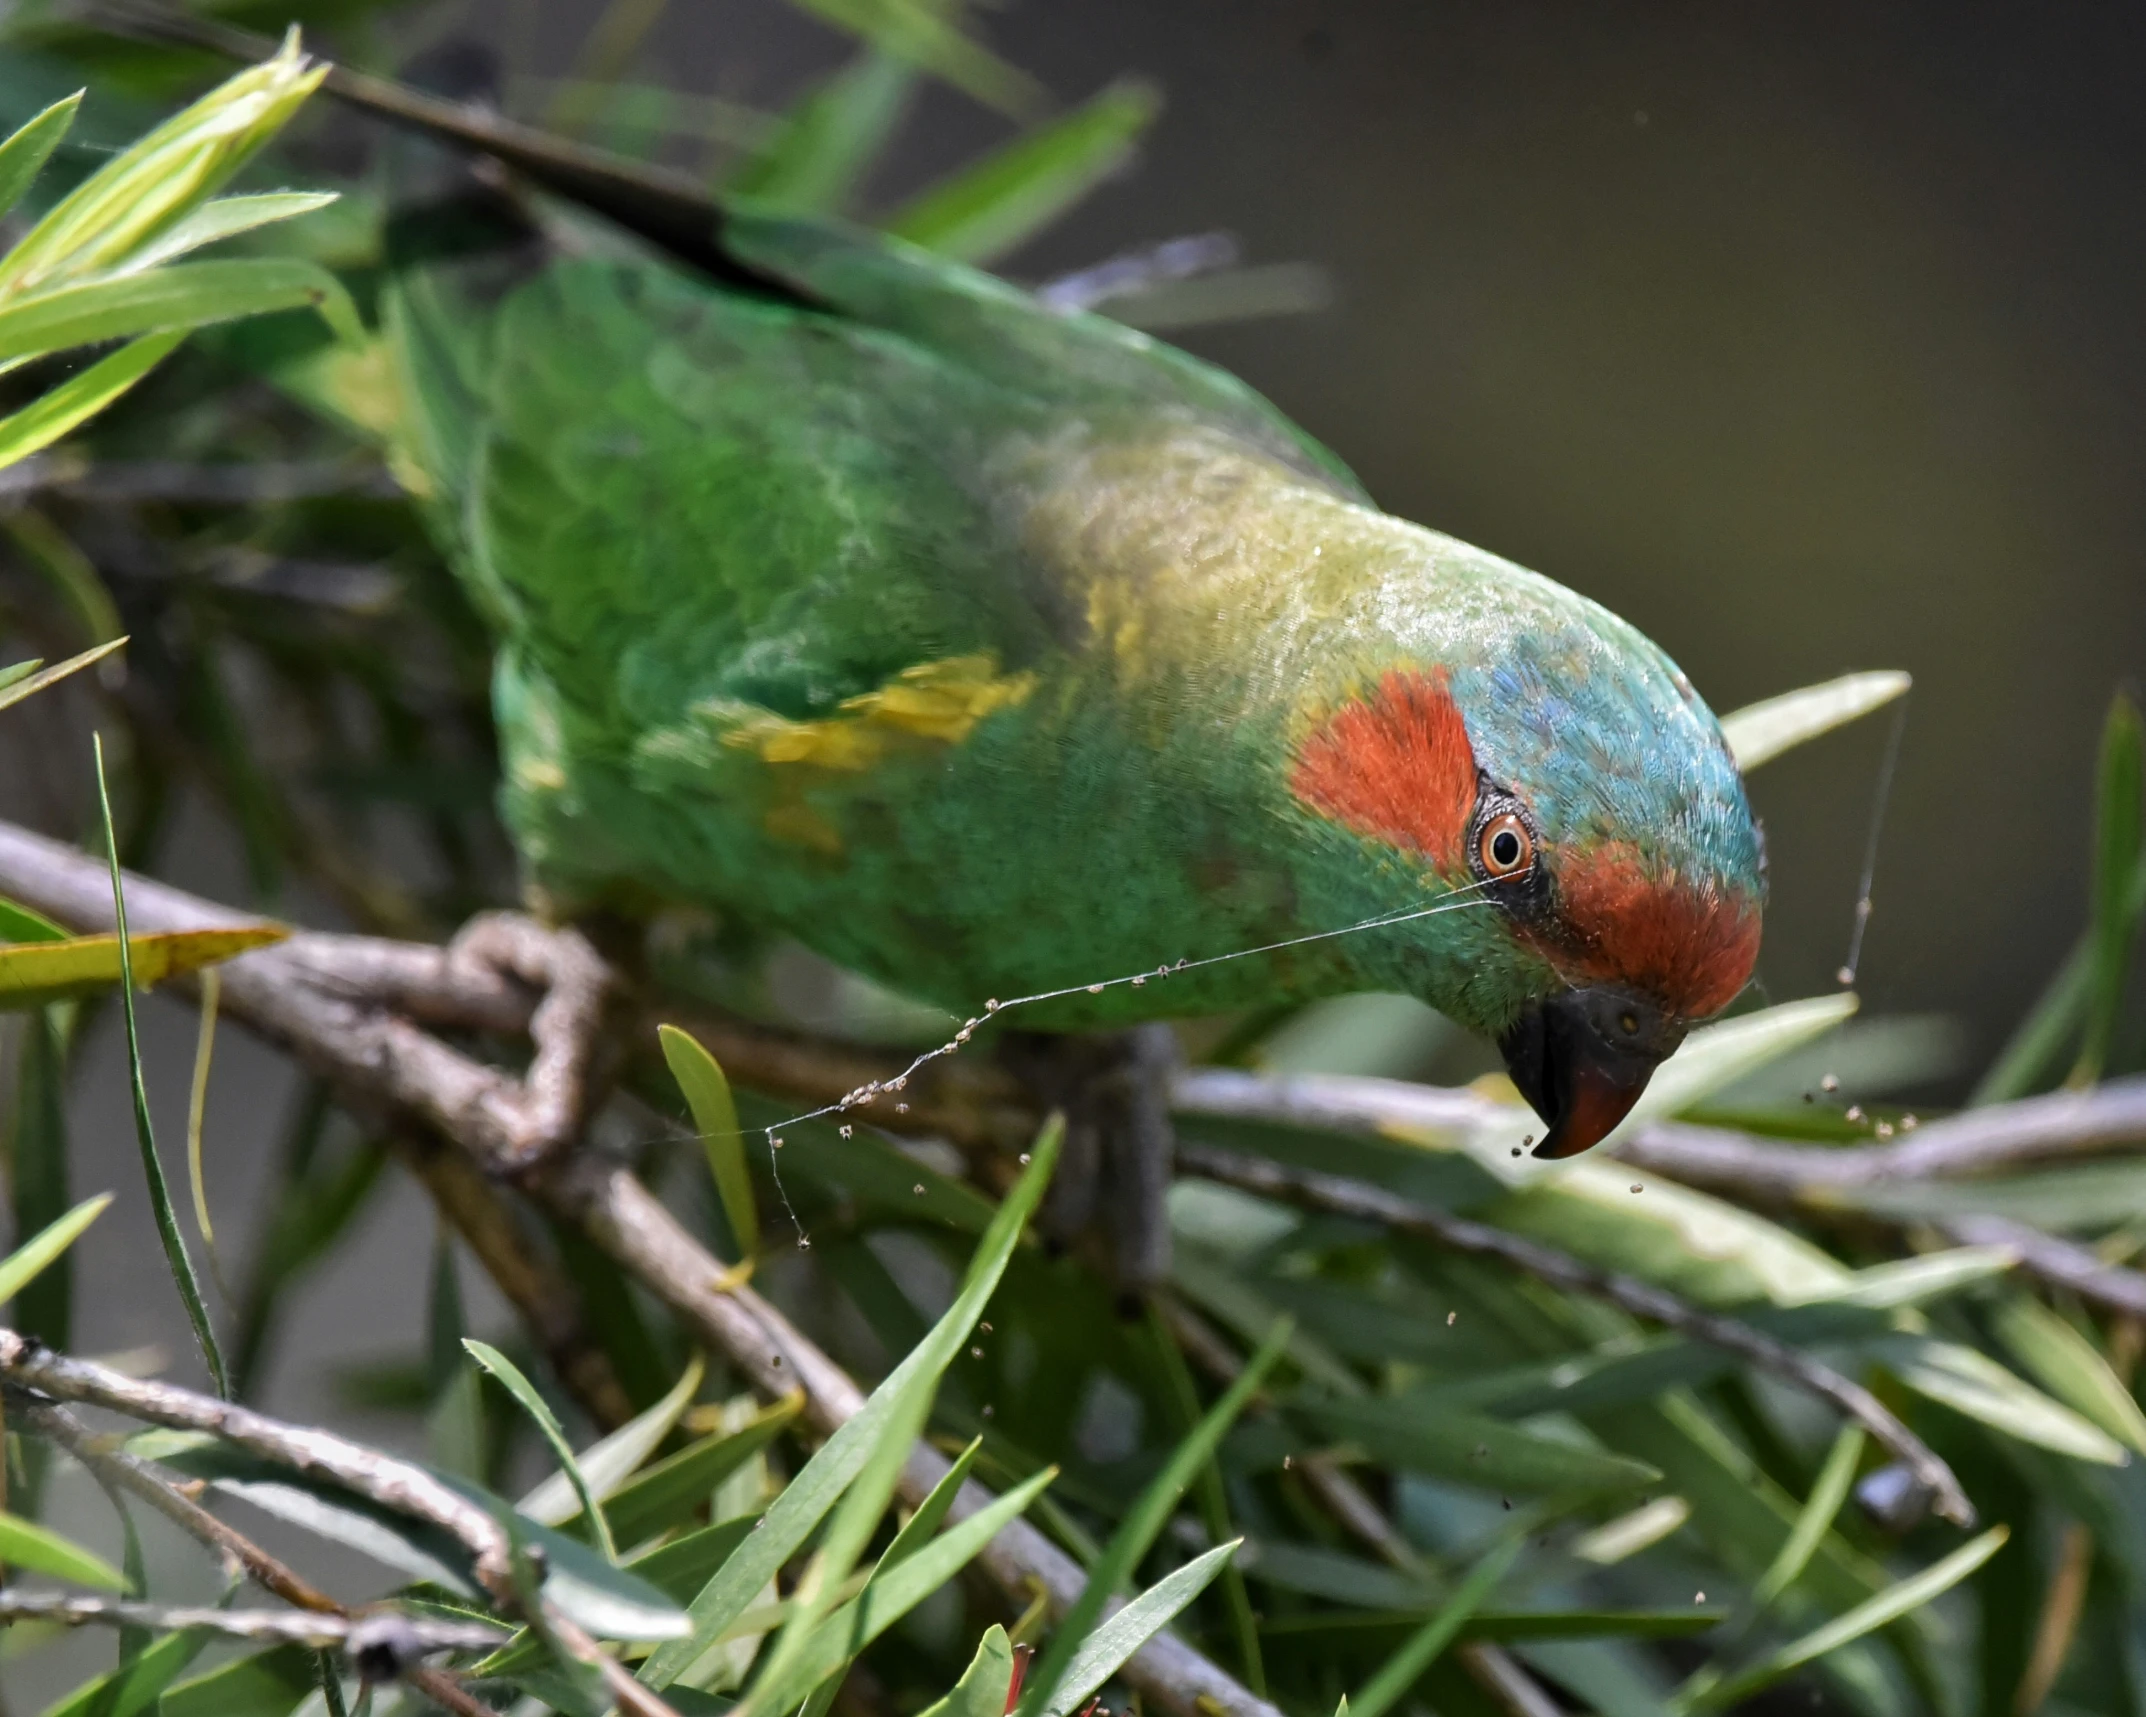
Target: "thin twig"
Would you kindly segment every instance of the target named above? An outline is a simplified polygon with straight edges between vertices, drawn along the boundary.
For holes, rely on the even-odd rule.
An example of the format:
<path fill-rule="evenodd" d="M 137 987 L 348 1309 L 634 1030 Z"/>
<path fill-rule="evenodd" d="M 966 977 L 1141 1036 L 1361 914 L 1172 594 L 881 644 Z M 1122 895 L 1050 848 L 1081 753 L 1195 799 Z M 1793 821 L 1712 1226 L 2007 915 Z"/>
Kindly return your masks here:
<path fill-rule="evenodd" d="M 103 1484 L 134 1494 L 198 1542 L 237 1563 L 256 1584 L 298 1609 L 349 1619 L 358 1613 L 338 1602 L 252 1540 L 167 1482 L 151 1463 L 110 1446 L 61 1407 L 12 1390 L 9 1395 L 31 1429 L 57 1443 Z M 412 1666 L 405 1677 L 421 1694 L 457 1717 L 493 1717 L 491 1709 L 463 1690 L 451 1675 L 434 1667 Z"/>
<path fill-rule="evenodd" d="M 524 1609 L 514 1580 L 508 1536 L 489 1512 L 457 1495 L 421 1468 L 327 1431 L 289 1424 L 246 1408 L 167 1384 L 130 1378 L 90 1362 L 59 1355 L 9 1329 L 0 1328 L 0 1378 L 55 1398 L 103 1407 L 145 1422 L 210 1433 L 277 1464 L 331 1480 L 394 1511 L 441 1527 L 471 1554 L 475 1579 L 502 1607 L 520 1615 Z M 670 1707 L 634 1680 L 580 1628 L 546 1602 L 537 1620 L 573 1655 L 598 1669 L 621 1708 L 637 1717 L 677 1717 Z"/>
<path fill-rule="evenodd" d="M 1929 1491 L 1938 1514 L 1964 1527 L 1973 1524 L 1974 1510 L 1949 1467 L 1866 1389 L 1796 1349 L 1731 1318 L 1703 1311 L 1651 1284 L 1600 1270 L 1530 1239 L 1421 1205 L 1366 1183 L 1194 1143 L 1181 1142 L 1178 1161 L 1190 1173 L 1310 1209 L 1353 1217 L 1427 1239 L 1448 1250 L 1496 1259 L 1537 1279 L 1603 1300 L 1743 1358 L 1756 1367 L 1826 1401 L 1869 1431 Z"/>
<path fill-rule="evenodd" d="M 2146 1317 L 2146 1273 L 2106 1262 L 2089 1248 L 2048 1235 L 2043 1231 L 2007 1218 L 1987 1215 L 1971 1215 L 1947 1219 L 1939 1225 L 1947 1236 L 1964 1245 L 1998 1245 L 2016 1251 L 2022 1269 L 2047 1284 L 2071 1290 L 2082 1299 L 2131 1318 Z"/>
<path fill-rule="evenodd" d="M 2091 1091 L 2056 1093 L 1965 1112 L 1928 1123 L 1892 1142 L 1851 1147 L 1789 1145 L 1723 1129 L 1662 1122 L 1643 1127 L 1614 1147 L 1616 1155 L 1636 1166 L 1759 1202 L 1789 1202 L 1835 1189 L 1986 1175 L 2115 1150 L 2146 1148 L 2146 1076 L 2107 1082 Z M 1456 1133 L 1512 1116 L 1510 1110 L 1470 1091 L 1444 1090 L 1381 1079 L 1312 1075 L 1278 1078 L 1219 1068 L 1188 1069 L 1175 1083 L 1172 1097 L 1181 1111 L 1378 1135 L 1397 1127 Z"/>
<path fill-rule="evenodd" d="M 395 1512 L 442 1528 L 471 1554 L 477 1580 L 504 1604 L 515 1601 L 508 1539 L 503 1529 L 486 1510 L 469 1502 L 421 1468 L 323 1429 L 290 1424 L 246 1407 L 158 1381 L 130 1377 L 92 1362 L 62 1355 L 10 1329 L 0 1328 L 0 1378 L 55 1399 L 102 1407 L 146 1423 L 209 1433 L 274 1463 L 332 1481 Z"/>
<path fill-rule="evenodd" d="M 11 1406 L 22 1413 L 29 1428 L 58 1445 L 100 1481 L 136 1496 L 196 1540 L 237 1563 L 256 1584 L 297 1608 L 324 1614 L 344 1614 L 343 1606 L 254 1542 L 166 1482 L 150 1463 L 108 1444 L 65 1409 L 21 1392 L 12 1392 Z"/>
<path fill-rule="evenodd" d="M 2128 1078 L 2089 1092 L 2030 1099 L 1930 1122 L 1899 1142 L 1861 1147 L 1795 1146 L 1719 1129 L 1675 1123 L 1653 1123 L 1609 1148 L 1631 1165 L 1753 1206 L 1792 1208 L 1809 1217 L 1909 1227 L 1920 1219 L 1861 1207 L 1842 1195 L 1859 1187 L 1971 1176 L 2146 1143 L 2146 1080 Z M 1455 1135 L 1512 1118 L 1508 1109 L 1470 1091 L 1432 1088 L 1384 1079 L 1315 1075 L 1275 1078 L 1214 1067 L 1181 1072 L 1173 1089 L 1178 1111 L 1379 1137 L 1409 1132 Z M 2016 1248 L 2024 1273 L 2128 1315 L 2146 1314 L 2146 1274 L 2110 1265 L 2071 1241 L 1993 1217 L 1972 1216 L 1942 1224 L 1956 1239 L 1976 1243 L 1995 1238 Z"/>
<path fill-rule="evenodd" d="M 322 1649 L 363 1646 L 369 1634 L 394 1628 L 396 1639 L 414 1653 L 493 1650 L 513 1636 L 506 1630 L 486 1625 L 378 1612 L 354 1617 L 308 1611 L 247 1611 L 159 1604 L 70 1593 L 17 1591 L 0 1587 L 0 1622 L 39 1620 L 66 1626 L 142 1627 L 160 1632 L 201 1631 L 266 1644 L 300 1644 Z"/>

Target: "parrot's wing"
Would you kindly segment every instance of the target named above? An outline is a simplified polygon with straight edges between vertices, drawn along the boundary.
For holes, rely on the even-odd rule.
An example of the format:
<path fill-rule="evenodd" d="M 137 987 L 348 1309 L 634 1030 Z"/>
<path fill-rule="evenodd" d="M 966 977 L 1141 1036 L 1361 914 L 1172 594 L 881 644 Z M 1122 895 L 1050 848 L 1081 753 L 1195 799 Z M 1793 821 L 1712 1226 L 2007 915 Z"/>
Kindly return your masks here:
<path fill-rule="evenodd" d="M 1366 499 L 1343 463 L 1236 377 L 1106 317 L 1055 310 L 1015 285 L 892 238 L 831 221 L 764 212 L 743 206 L 727 210 L 719 239 L 741 268 L 791 286 L 832 313 L 898 336 L 1009 390 L 1026 392 L 1069 413 L 1107 411 L 1156 414 L 1207 427 L 1284 463 L 1354 499 Z"/>
<path fill-rule="evenodd" d="M 912 666 L 988 654 L 1009 667 L 1033 659 L 1051 645 L 1047 595 L 1022 579 L 975 471 L 982 448 L 1009 408 L 988 384 L 901 340 L 785 306 L 732 294 L 658 263 L 587 258 L 550 262 L 479 323 L 444 323 L 399 299 L 400 348 L 454 544 L 468 576 L 512 643 L 589 720 L 617 722 L 621 743 L 692 708 L 752 707 L 795 720 L 823 716 Z"/>

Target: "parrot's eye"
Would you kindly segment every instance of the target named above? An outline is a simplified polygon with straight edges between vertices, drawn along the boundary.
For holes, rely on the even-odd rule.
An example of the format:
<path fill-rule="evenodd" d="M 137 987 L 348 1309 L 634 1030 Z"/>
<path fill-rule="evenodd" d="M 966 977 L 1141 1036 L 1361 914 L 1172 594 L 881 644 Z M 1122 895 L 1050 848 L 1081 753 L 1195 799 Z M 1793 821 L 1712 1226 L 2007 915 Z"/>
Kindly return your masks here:
<path fill-rule="evenodd" d="M 1527 868 L 1534 859 L 1534 843 L 1530 832 L 1517 814 L 1508 812 L 1494 818 L 1484 825 L 1478 836 L 1478 858 L 1485 873 L 1491 880 L 1502 880 L 1513 876 Z"/>

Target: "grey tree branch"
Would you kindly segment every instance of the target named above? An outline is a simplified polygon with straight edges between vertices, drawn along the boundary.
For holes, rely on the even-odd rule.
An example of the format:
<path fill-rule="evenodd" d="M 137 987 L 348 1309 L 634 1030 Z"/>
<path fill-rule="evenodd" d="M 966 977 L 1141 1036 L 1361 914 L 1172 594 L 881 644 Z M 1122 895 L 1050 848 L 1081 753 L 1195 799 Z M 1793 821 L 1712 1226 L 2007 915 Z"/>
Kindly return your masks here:
<path fill-rule="evenodd" d="M 343 1607 L 292 1569 L 167 1482 L 151 1464 L 118 1448 L 109 1447 L 69 1412 L 20 1390 L 9 1390 L 9 1405 L 21 1412 L 28 1427 L 61 1447 L 103 1483 L 134 1495 L 199 1542 L 236 1562 L 254 1582 L 296 1608 L 324 1614 L 343 1614 Z"/>
<path fill-rule="evenodd" d="M 1791 1145 L 1720 1129 L 1663 1122 L 1644 1127 L 1613 1147 L 1621 1159 L 1683 1182 L 1765 1202 L 1794 1202 L 1832 1190 L 1918 1180 L 1973 1177 L 2115 1150 L 2146 1148 L 2146 1077 L 2132 1077 L 2080 1092 L 2064 1092 L 1978 1109 L 1930 1122 L 1892 1142 L 1853 1147 Z M 1398 1124 L 1456 1132 L 1499 1117 L 1499 1106 L 1469 1091 L 1437 1089 L 1380 1079 L 1311 1075 L 1276 1078 L 1217 1068 L 1187 1069 L 1174 1086 L 1174 1100 L 1183 1111 L 1370 1133 Z"/>
<path fill-rule="evenodd" d="M 237 1563 L 256 1584 L 298 1609 L 350 1621 L 356 1615 L 249 1538 L 170 1484 L 152 1464 L 110 1446 L 63 1408 L 12 1388 L 6 1396 L 32 1430 L 54 1441 L 103 1483 L 138 1497 L 198 1542 Z M 418 1691 L 456 1717 L 492 1717 L 491 1709 L 463 1690 L 450 1674 L 436 1668 L 413 1664 L 404 1676 Z"/>
<path fill-rule="evenodd" d="M 439 1526 L 470 1552 L 477 1582 L 509 1613 L 522 1614 L 506 1533 L 487 1511 L 461 1498 L 422 1469 L 328 1431 L 290 1424 L 243 1407 L 160 1382 L 134 1379 L 89 1362 L 60 1355 L 10 1329 L 0 1328 L 0 1379 L 55 1399 L 99 1406 L 148 1423 L 210 1433 L 275 1463 L 328 1479 L 397 1512 Z M 677 1717 L 670 1706 L 637 1681 L 580 1628 L 547 1603 L 537 1621 L 578 1658 L 598 1669 L 621 1710 L 637 1717 Z"/>
<path fill-rule="evenodd" d="M 505 1630 L 474 1623 L 455 1622 L 383 1612 L 357 1616 L 307 1611 L 246 1611 L 167 1605 L 68 1593 L 17 1591 L 0 1587 L 0 1622 L 39 1620 L 70 1626 L 140 1627 L 162 1632 L 197 1630 L 263 1644 L 300 1644 L 320 1649 L 364 1649 L 372 1638 L 390 1636 L 412 1654 L 495 1649 L 512 1636 Z"/>
<path fill-rule="evenodd" d="M 2146 1079 L 2132 1078 L 2086 1092 L 2053 1094 L 1934 1121 L 1894 1143 L 1849 1148 L 1796 1146 L 1719 1129 L 1657 1122 L 1610 1148 L 1631 1165 L 1756 1207 L 1788 1208 L 1825 1221 L 1848 1217 L 1898 1228 L 1911 1221 L 1844 1201 L 1856 1188 L 1925 1179 L 1962 1178 L 2146 1144 Z M 1181 1073 L 1173 1089 L 1178 1112 L 1263 1121 L 1379 1137 L 1398 1127 L 1456 1134 L 1502 1117 L 1500 1106 L 1469 1091 L 1430 1088 L 1382 1079 L 1311 1075 L 1277 1078 L 1218 1068 L 1197 1068 Z M 2003 1229 L 2026 1274 L 2129 1316 L 2146 1309 L 2146 1274 L 2106 1264 L 2087 1248 L 2023 1225 L 1977 1215 L 1943 1225 L 1962 1242 Z"/>
<path fill-rule="evenodd" d="M 1354 1217 L 1425 1238 L 1448 1250 L 1495 1259 L 1551 1284 L 1595 1297 L 1724 1350 L 1827 1402 L 1861 1425 L 1903 1465 L 1928 1492 L 1939 1515 L 1964 1527 L 1974 1523 L 1974 1510 L 1950 1469 L 1868 1390 L 1795 1349 L 1733 1319 L 1700 1310 L 1652 1284 L 1601 1271 L 1532 1240 L 1415 1203 L 1368 1184 L 1194 1143 L 1180 1142 L 1179 1163 L 1188 1172 L 1306 1208 Z"/>
<path fill-rule="evenodd" d="M 158 1381 L 133 1378 L 91 1362 L 62 1355 L 10 1329 L 0 1328 L 0 1378 L 53 1399 L 102 1407 L 146 1423 L 212 1434 L 264 1459 L 339 1484 L 394 1511 L 440 1527 L 471 1553 L 477 1580 L 503 1604 L 515 1602 L 507 1534 L 489 1513 L 458 1495 L 421 1468 L 328 1431 L 287 1423 L 248 1408 Z"/>

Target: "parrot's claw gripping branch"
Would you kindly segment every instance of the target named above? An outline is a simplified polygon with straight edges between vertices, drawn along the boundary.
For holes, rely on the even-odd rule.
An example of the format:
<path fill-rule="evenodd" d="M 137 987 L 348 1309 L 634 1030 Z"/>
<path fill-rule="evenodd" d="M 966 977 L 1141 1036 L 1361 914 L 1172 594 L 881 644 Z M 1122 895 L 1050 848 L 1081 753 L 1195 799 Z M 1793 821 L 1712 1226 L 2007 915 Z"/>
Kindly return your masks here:
<path fill-rule="evenodd" d="M 535 1053 L 519 1089 L 495 1100 L 502 1129 L 514 1139 L 510 1154 L 497 1166 L 509 1173 L 524 1172 L 551 1159 L 577 1139 L 589 1114 L 605 1042 L 606 1007 L 619 986 L 610 967 L 582 934 L 571 928 L 550 929 L 519 913 L 488 913 L 470 921 L 449 946 L 450 963 L 494 969 L 543 992 L 527 1026 Z"/>
<path fill-rule="evenodd" d="M 555 1158 L 580 1135 L 607 1070 L 607 1014 L 622 989 L 617 975 L 586 937 L 571 927 L 550 928 L 521 913 L 495 912 L 474 917 L 445 949 L 353 936 L 305 937 L 291 951 L 316 987 L 337 998 L 430 1025 L 530 1037 L 535 1055 L 520 1082 L 500 1080 L 475 1098 L 487 1115 L 485 1168 L 501 1176 L 525 1173 Z"/>
<path fill-rule="evenodd" d="M 1062 1111 L 1067 1121 L 1066 1139 L 1043 1220 L 1055 1239 L 1066 1241 L 1085 1231 L 1099 1233 L 1109 1248 L 1109 1268 L 1122 1294 L 1133 1299 L 1168 1280 L 1170 1258 L 1167 1194 L 1173 1172 L 1174 1134 L 1169 1114 L 1170 1086 L 1179 1062 L 1175 1039 L 1166 1025 L 1151 1024 L 1118 1034 L 1073 1036 L 1039 1033 L 1009 1033 L 1000 1058 L 1036 1094 L 1039 1109 Z"/>

